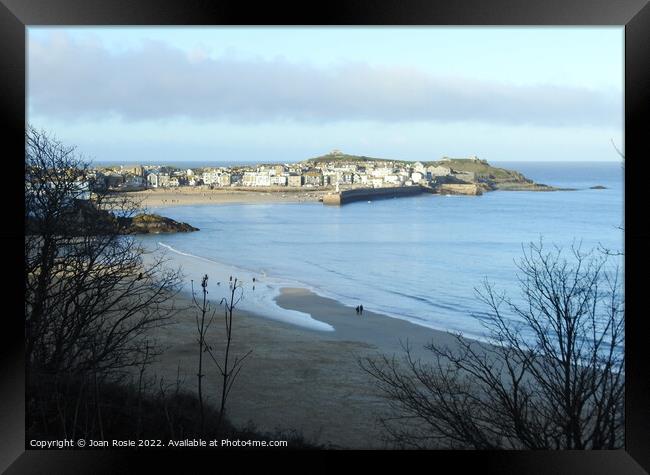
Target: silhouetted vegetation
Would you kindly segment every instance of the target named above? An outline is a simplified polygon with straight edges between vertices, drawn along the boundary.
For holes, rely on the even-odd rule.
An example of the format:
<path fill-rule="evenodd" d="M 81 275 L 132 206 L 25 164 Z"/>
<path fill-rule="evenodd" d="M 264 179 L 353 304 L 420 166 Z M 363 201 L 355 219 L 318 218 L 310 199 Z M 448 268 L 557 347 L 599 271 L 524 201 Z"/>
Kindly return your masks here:
<path fill-rule="evenodd" d="M 178 272 L 166 268 L 162 257 L 155 257 L 144 263 L 142 247 L 131 237 L 122 236 L 118 220 L 94 219 L 97 215 L 130 216 L 138 211 L 137 204 L 125 198 L 117 198 L 91 191 L 89 165 L 75 150 L 30 127 L 26 131 L 25 192 L 25 303 L 28 412 L 32 420 L 40 412 L 45 427 L 60 435 L 78 431 L 81 421 L 77 418 L 92 394 L 93 418 L 86 423 L 96 434 L 103 435 L 106 419 L 101 412 L 100 389 L 106 384 L 118 380 L 153 357 L 158 350 L 148 336 L 152 330 L 168 323 L 174 313 L 173 298 L 179 289 L 180 277 Z M 50 405 L 40 397 L 47 397 L 55 403 L 59 420 L 57 424 L 41 412 Z M 68 409 L 74 412 L 71 426 Z"/>
<path fill-rule="evenodd" d="M 197 311 L 196 322 L 198 335 L 197 340 L 199 352 L 197 380 L 201 417 L 203 421 L 203 379 L 205 375 L 203 371 L 203 354 L 206 352 L 217 368 L 222 379 L 220 396 L 219 415 L 218 421 L 222 420 L 226 411 L 226 403 L 228 396 L 245 360 L 252 353 L 251 349 L 242 356 L 236 356 L 232 360 L 230 354 L 232 339 L 232 323 L 234 310 L 243 297 L 243 283 L 238 279 L 230 276 L 229 283 L 228 296 L 221 299 L 219 305 L 223 307 L 225 348 L 222 357 L 216 353 L 208 338 L 208 331 L 214 322 L 217 312 L 208 298 L 208 276 L 204 275 L 201 282 L 201 299 L 197 298 L 192 281 L 192 299 Z"/>
<path fill-rule="evenodd" d="M 477 295 L 487 308 L 486 314 L 476 315 L 487 330 L 488 342 L 483 344 L 455 335 L 455 348 L 430 343 L 426 347 L 433 357 L 429 360 L 415 359 L 407 344 L 403 358 L 385 356 L 360 360 L 360 366 L 374 378 L 383 395 L 389 400 L 394 413 L 381 420 L 396 445 L 408 447 L 443 447 L 489 449 L 616 449 L 624 447 L 624 302 L 621 295 L 617 266 L 608 266 L 609 256 L 597 252 L 585 253 L 574 247 L 568 260 L 560 249 L 546 250 L 541 244 L 530 244 L 518 264 L 522 300 L 517 302 L 498 292 L 487 281 Z"/>
<path fill-rule="evenodd" d="M 297 434 L 259 434 L 251 428 L 236 431 L 224 416 L 226 398 L 243 360 L 227 361 L 221 366 L 224 387 L 219 410 L 184 389 L 180 375 L 171 383 L 147 375 L 147 368 L 162 352 L 153 337 L 156 329 L 171 323 L 176 311 L 174 299 L 181 286 L 181 273 L 166 266 L 162 255 L 151 255 L 145 260 L 143 247 L 129 234 L 127 228 L 140 211 L 139 204 L 126 197 L 107 193 L 93 188 L 89 164 L 71 147 L 66 146 L 48 134 L 28 127 L 26 133 L 25 184 L 25 322 L 27 380 L 26 387 L 27 438 L 48 440 L 73 439 L 182 439 L 190 437 L 227 437 L 258 440 L 284 439 L 299 447 L 308 447 Z M 230 300 L 224 298 L 227 349 L 231 339 L 232 317 L 238 285 L 236 280 L 231 286 Z M 203 347 L 218 365 L 217 356 L 207 347 Z"/>
<path fill-rule="evenodd" d="M 168 440 L 183 441 L 187 439 L 220 440 L 224 439 L 266 441 L 285 440 L 289 449 L 304 449 L 325 448 L 304 440 L 301 434 L 294 431 L 261 432 L 251 423 L 243 428 L 235 428 L 226 417 L 220 420 L 220 410 L 209 404 L 204 404 L 204 423 L 201 422 L 198 399 L 195 393 L 182 390 L 182 380 L 168 384 L 150 379 L 147 384 L 147 391 L 140 392 L 136 381 L 104 382 L 97 393 L 87 391 L 88 383 L 79 377 L 72 377 L 67 381 L 53 378 L 44 380 L 30 391 L 30 396 L 36 403 L 32 405 L 33 411 L 28 414 L 28 435 L 31 439 L 46 440 L 75 439 L 80 438 L 100 440 L 145 440 L 148 447 L 156 447 L 156 441 L 161 440 L 160 447 L 169 448 Z M 67 400 L 61 396 L 66 393 L 60 385 L 80 391 L 81 395 L 73 400 Z M 98 411 L 102 415 L 101 419 L 97 418 Z"/>

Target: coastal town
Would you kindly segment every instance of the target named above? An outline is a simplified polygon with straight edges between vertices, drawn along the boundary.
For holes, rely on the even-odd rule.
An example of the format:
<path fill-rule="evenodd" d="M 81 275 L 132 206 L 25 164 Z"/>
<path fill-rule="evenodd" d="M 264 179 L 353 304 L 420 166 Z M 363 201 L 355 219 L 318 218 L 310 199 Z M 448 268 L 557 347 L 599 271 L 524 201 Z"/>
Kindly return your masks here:
<path fill-rule="evenodd" d="M 439 160 L 429 162 L 380 159 L 345 154 L 337 149 L 328 154 L 296 163 L 279 163 L 237 166 L 186 168 L 156 165 L 118 165 L 110 167 L 94 167 L 88 177 L 91 189 L 123 192 L 162 189 L 192 188 L 206 190 L 279 191 L 304 190 L 340 192 L 345 190 L 408 187 L 425 187 L 433 192 L 438 191 L 445 193 L 479 195 L 483 192 L 513 184 L 526 187 L 539 186 L 516 172 L 490 166 L 486 161 L 474 156 L 467 158 L 454 158 L 444 157 Z"/>

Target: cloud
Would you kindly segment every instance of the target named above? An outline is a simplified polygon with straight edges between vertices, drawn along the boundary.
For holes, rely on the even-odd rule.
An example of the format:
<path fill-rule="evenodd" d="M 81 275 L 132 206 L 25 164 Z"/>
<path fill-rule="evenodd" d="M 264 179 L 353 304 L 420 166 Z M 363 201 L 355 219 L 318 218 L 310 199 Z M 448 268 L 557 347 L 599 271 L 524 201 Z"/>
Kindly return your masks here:
<path fill-rule="evenodd" d="M 28 103 L 31 114 L 68 120 L 90 120 L 117 116 L 125 121 L 168 119 L 183 117 L 198 120 L 224 120 L 236 123 L 258 123 L 283 120 L 317 123 L 362 120 L 385 122 L 428 121 L 438 122 L 469 121 L 513 125 L 570 126 L 619 126 L 622 118 L 622 94 L 571 87 L 548 85 L 516 85 L 473 78 L 436 77 L 414 68 L 377 66 L 360 63 L 346 63 L 326 68 L 280 59 L 239 59 L 224 57 L 213 59 L 199 51 L 185 52 L 160 42 L 144 41 L 139 48 L 115 53 L 98 42 L 73 40 L 69 35 L 59 33 L 30 39 L 28 46 Z"/>

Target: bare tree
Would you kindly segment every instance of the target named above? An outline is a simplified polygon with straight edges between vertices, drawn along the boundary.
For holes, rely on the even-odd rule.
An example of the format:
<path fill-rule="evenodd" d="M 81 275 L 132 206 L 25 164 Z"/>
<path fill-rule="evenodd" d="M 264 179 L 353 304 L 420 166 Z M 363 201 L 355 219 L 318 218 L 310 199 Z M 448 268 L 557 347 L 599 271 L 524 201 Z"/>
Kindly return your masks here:
<path fill-rule="evenodd" d="M 625 156 L 624 154 L 616 145 L 613 138 L 611 138 L 610 141 L 617 154 L 624 160 L 625 160 Z"/>
<path fill-rule="evenodd" d="M 614 250 L 605 246 L 600 242 L 599 247 L 600 251 L 608 255 L 613 256 L 620 256 L 624 255 L 624 250 Z M 625 165 L 625 156 L 621 150 L 617 147 L 612 137 L 610 140 L 613 147 L 622 160 L 622 167 L 624 171 Z M 622 231 L 625 229 L 623 224 L 616 226 L 616 228 Z"/>
<path fill-rule="evenodd" d="M 206 341 L 207 333 L 214 319 L 215 312 L 212 308 L 208 299 L 208 277 L 207 274 L 203 276 L 201 283 L 202 293 L 202 301 L 198 302 L 194 289 L 194 283 L 192 280 L 192 296 L 193 302 L 198 311 L 196 316 L 198 352 L 199 356 L 198 364 L 197 381 L 200 416 L 200 434 L 204 433 L 205 419 L 203 388 L 202 382 L 205 376 L 203 372 L 203 354 L 207 351 L 209 346 Z"/>
<path fill-rule="evenodd" d="M 147 349 L 147 338 L 152 330 L 166 323 L 174 313 L 173 298 L 180 287 L 180 273 L 167 267 L 162 256 L 144 257 L 145 251 L 133 236 L 123 235 L 123 221 L 118 218 L 133 216 L 140 208 L 128 198 L 93 189 L 92 174 L 88 163 L 72 147 L 66 146 L 48 134 L 29 127 L 26 132 L 25 187 L 25 280 L 26 358 L 29 381 L 34 382 L 41 378 L 91 377 L 92 391 L 97 392 L 103 377 L 138 367 L 155 356 L 154 348 Z"/>
<path fill-rule="evenodd" d="M 223 362 L 221 365 L 209 346 L 208 352 L 221 373 L 222 379 L 222 386 L 218 426 L 220 427 L 226 410 L 226 401 L 234 383 L 241 370 L 244 360 L 253 352 L 250 350 L 241 357 L 235 355 L 234 359 L 229 361 L 232 338 L 232 327 L 233 311 L 243 297 L 243 287 L 242 282 L 237 279 L 230 276 L 229 281 L 229 296 L 223 298 L 220 302 L 224 309 L 224 319 L 226 334 L 226 346 L 223 358 Z"/>
<path fill-rule="evenodd" d="M 487 329 L 488 343 L 480 343 L 455 335 L 455 348 L 437 345 L 433 342 L 426 346 L 434 358 L 426 362 L 414 358 L 407 344 L 403 358 L 385 356 L 360 360 L 361 367 L 374 378 L 395 413 L 382 420 L 392 439 L 399 445 L 414 447 L 445 447 L 491 449 L 614 449 L 623 447 L 624 412 L 624 311 L 617 266 L 611 265 L 607 256 L 597 252 L 585 253 L 572 246 L 570 261 L 558 247 L 548 252 L 541 243 L 528 246 L 518 264 L 521 299 L 515 302 L 486 282 L 477 297 L 487 306 L 486 314 L 476 315 Z"/>
<path fill-rule="evenodd" d="M 239 280 L 230 276 L 229 281 L 229 295 L 221 299 L 219 305 L 223 307 L 224 312 L 225 346 L 222 358 L 217 354 L 213 346 L 209 344 L 207 339 L 208 331 L 214 321 L 216 309 L 212 307 L 207 297 L 208 293 L 208 276 L 204 275 L 202 279 L 202 299 L 200 303 L 192 289 L 193 301 L 198 311 L 196 319 L 198 337 L 199 353 L 198 371 L 197 375 L 200 410 L 201 432 L 204 428 L 204 401 L 202 388 L 203 372 L 203 353 L 206 352 L 218 369 L 222 379 L 218 422 L 216 427 L 220 427 L 225 414 L 227 399 L 235 381 L 241 370 L 244 360 L 252 353 L 251 349 L 242 356 L 235 356 L 233 360 L 230 356 L 232 340 L 233 318 L 234 310 L 243 297 L 243 283 Z"/>

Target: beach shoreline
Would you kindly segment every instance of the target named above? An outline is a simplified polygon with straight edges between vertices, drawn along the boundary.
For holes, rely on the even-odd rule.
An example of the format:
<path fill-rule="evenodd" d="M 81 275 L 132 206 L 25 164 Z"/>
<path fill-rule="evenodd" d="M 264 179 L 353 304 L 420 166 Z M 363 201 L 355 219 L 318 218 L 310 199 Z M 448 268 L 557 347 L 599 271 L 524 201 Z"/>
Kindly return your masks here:
<path fill-rule="evenodd" d="M 233 318 L 232 356 L 241 355 L 252 349 L 234 386 L 227 406 L 228 416 L 234 424 L 243 427 L 252 422 L 259 432 L 267 432 L 296 430 L 308 441 L 333 447 L 367 449 L 392 448 L 377 418 L 390 412 L 390 405 L 377 391 L 374 380 L 358 364 L 359 359 L 387 354 L 400 357 L 403 353 L 402 344 L 408 342 L 417 358 L 427 358 L 428 352 L 423 346 L 429 342 L 455 347 L 454 337 L 446 332 L 430 329 L 399 319 L 367 311 L 360 315 L 351 307 L 301 288 L 285 287 L 275 301 L 281 308 L 310 314 L 312 318 L 333 326 L 335 331 L 321 331 L 276 320 L 254 313 L 236 309 Z M 159 330 L 157 338 L 166 350 L 151 370 L 166 381 L 174 381 L 179 373 L 184 375 L 184 387 L 196 392 L 196 311 L 188 298 L 180 296 L 176 303 L 180 310 L 174 324 Z M 220 375 L 212 364 L 205 369 L 204 389 L 209 401 L 216 404 L 220 386 Z M 218 318 L 209 340 L 218 355 L 224 348 L 222 320 Z"/>
<path fill-rule="evenodd" d="M 320 189 L 289 188 L 268 190 L 264 191 L 247 189 L 216 189 L 184 187 L 180 188 L 160 188 L 129 192 L 120 194 L 131 198 L 143 208 L 149 208 L 153 209 L 163 207 L 209 205 L 240 204 L 285 203 L 318 202 L 329 191 Z"/>

